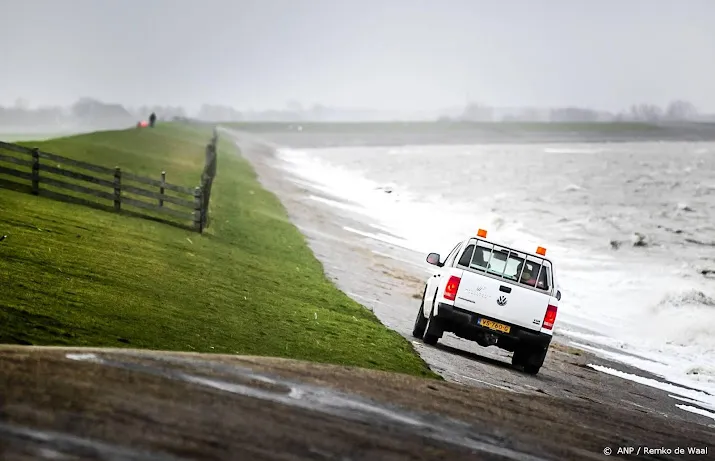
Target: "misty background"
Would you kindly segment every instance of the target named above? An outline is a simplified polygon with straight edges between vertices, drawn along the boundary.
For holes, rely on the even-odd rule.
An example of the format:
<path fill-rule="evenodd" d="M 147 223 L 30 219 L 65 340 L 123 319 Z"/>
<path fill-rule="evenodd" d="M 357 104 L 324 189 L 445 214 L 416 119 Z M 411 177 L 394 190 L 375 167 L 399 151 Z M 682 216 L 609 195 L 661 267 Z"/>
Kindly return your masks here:
<path fill-rule="evenodd" d="M 711 0 L 486 1 L 476 0 L 301 0 L 141 0 L 0 0 L 0 66 L 0 126 L 4 131 L 45 127 L 70 130 L 79 127 L 131 126 L 154 110 L 161 119 L 188 117 L 214 121 L 349 121 L 458 119 L 480 121 L 715 121 L 715 3 Z"/>

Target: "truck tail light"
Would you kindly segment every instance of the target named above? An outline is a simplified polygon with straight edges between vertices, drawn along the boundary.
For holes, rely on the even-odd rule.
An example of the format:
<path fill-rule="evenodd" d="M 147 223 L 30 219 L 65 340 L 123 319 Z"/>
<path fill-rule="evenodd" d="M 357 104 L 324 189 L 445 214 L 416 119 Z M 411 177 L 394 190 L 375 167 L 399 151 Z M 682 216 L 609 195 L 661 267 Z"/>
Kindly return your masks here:
<path fill-rule="evenodd" d="M 444 298 L 453 302 L 456 298 L 456 296 L 461 279 L 455 276 L 451 276 L 448 281 L 445 289 Z"/>
<path fill-rule="evenodd" d="M 546 329 L 552 330 L 556 319 L 557 311 L 557 306 L 549 305 L 545 314 L 543 322 L 542 327 Z"/>

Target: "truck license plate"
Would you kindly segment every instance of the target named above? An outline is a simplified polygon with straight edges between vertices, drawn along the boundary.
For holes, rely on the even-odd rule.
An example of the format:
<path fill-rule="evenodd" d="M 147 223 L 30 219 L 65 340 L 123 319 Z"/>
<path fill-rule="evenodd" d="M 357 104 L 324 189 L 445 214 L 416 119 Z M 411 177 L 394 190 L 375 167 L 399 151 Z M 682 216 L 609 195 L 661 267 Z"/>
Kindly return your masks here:
<path fill-rule="evenodd" d="M 478 324 L 482 326 L 493 330 L 498 331 L 505 333 L 510 333 L 510 326 L 482 318 L 478 318 Z"/>

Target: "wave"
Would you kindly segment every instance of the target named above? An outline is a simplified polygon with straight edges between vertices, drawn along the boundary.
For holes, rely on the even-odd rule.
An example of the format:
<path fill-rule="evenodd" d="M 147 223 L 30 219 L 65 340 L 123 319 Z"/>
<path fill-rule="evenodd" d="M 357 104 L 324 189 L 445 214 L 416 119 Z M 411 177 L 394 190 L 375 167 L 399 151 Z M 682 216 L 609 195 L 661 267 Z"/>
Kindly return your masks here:
<path fill-rule="evenodd" d="M 698 353 L 710 354 L 715 352 L 715 299 L 696 289 L 691 289 L 684 291 L 667 293 L 661 301 L 648 309 L 648 314 L 641 323 L 641 328 L 646 328 L 648 333 L 658 340 L 670 345 L 696 348 Z"/>
<path fill-rule="evenodd" d="M 686 238 L 683 240 L 687 243 L 689 243 L 700 246 L 715 247 L 715 241 L 711 241 L 707 242 L 708 241 L 703 241 L 691 238 Z"/>
<path fill-rule="evenodd" d="M 543 151 L 544 153 L 559 154 L 596 154 L 608 151 L 605 149 L 581 148 L 544 148 Z"/>
<path fill-rule="evenodd" d="M 584 189 L 580 186 L 575 184 L 571 184 L 567 186 L 564 189 L 565 192 L 574 192 L 583 190 Z"/>
<path fill-rule="evenodd" d="M 669 293 L 664 297 L 660 303 L 653 307 L 653 312 L 658 312 L 667 309 L 684 309 L 692 307 L 700 307 L 704 308 L 715 309 L 715 300 L 699 290 L 692 289 L 686 291 L 671 293 Z"/>

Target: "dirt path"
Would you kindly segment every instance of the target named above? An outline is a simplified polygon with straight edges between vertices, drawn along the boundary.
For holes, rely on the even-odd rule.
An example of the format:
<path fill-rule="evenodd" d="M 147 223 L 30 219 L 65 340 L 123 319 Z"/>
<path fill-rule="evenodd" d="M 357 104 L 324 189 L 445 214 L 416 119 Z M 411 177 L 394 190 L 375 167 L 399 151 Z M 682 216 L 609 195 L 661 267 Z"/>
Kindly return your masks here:
<path fill-rule="evenodd" d="M 426 460 L 430 459 L 539 460 L 576 460 L 603 459 L 605 447 L 697 447 L 714 449 L 713 431 L 704 426 L 647 415 L 631 407 L 473 387 L 380 372 L 270 358 L 141 352 L 137 351 L 7 347 L 0 349 L 0 460 L 57 459 L 162 460 L 194 459 L 281 460 Z M 702 456 L 651 456 L 642 454 L 635 459 L 708 459 Z"/>

